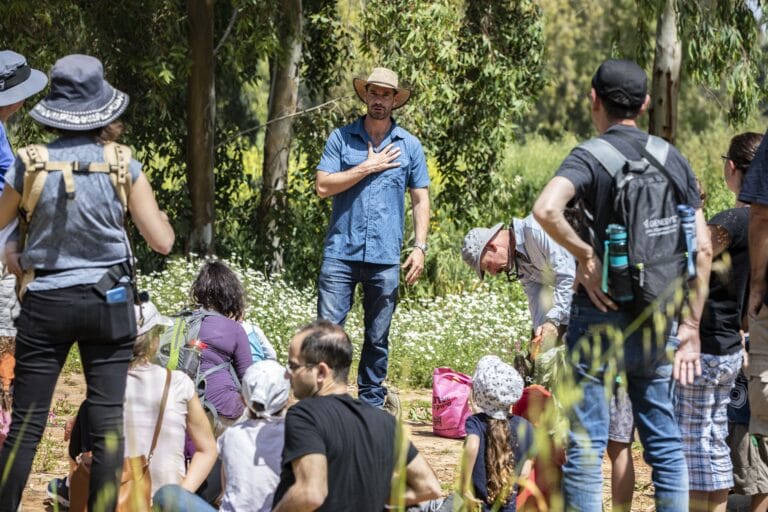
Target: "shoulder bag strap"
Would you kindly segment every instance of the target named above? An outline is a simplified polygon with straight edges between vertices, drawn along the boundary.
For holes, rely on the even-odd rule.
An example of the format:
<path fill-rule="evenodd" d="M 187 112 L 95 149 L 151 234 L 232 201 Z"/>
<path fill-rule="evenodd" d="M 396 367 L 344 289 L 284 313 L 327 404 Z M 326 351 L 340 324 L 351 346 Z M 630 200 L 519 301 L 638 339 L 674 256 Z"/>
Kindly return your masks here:
<path fill-rule="evenodd" d="M 671 183 L 677 198 L 678 204 L 685 204 L 685 196 L 680 190 L 677 184 L 663 163 L 662 163 L 645 147 L 641 144 L 632 136 L 620 130 L 616 130 L 613 133 L 627 142 L 662 173 Z M 661 139 L 649 134 L 649 145 L 656 151 L 661 151 L 663 145 L 658 141 L 663 141 L 667 150 L 662 153 L 666 156 L 669 144 Z"/>
<path fill-rule="evenodd" d="M 147 457 L 147 464 L 151 461 L 159 436 L 163 420 L 164 412 L 166 407 L 169 391 L 171 380 L 171 371 L 166 368 L 166 377 L 164 389 L 160 407 L 157 419 L 150 451 Z"/>

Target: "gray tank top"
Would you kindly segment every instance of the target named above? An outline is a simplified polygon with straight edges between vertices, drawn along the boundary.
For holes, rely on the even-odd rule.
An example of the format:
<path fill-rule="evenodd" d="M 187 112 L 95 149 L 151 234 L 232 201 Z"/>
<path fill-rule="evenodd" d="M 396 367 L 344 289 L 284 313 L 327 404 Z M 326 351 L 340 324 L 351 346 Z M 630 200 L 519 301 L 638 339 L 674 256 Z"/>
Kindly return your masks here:
<path fill-rule="evenodd" d="M 27 289 L 31 291 L 42 291 L 98 282 L 109 267 L 129 259 L 129 247 L 124 231 L 123 214 L 119 199 L 107 173 L 74 172 L 75 199 L 68 199 L 65 193 L 62 172 L 51 172 L 47 177 L 44 188 L 29 225 L 29 234 L 26 246 L 21 257 L 22 268 L 51 271 L 56 273 L 36 277 Z M 48 145 L 49 161 L 103 162 L 103 147 L 91 136 L 59 138 Z M 5 182 L 21 194 L 23 190 L 24 164 L 18 156 L 7 173 Z M 139 178 L 142 165 L 133 159 L 129 166 L 132 182 Z"/>

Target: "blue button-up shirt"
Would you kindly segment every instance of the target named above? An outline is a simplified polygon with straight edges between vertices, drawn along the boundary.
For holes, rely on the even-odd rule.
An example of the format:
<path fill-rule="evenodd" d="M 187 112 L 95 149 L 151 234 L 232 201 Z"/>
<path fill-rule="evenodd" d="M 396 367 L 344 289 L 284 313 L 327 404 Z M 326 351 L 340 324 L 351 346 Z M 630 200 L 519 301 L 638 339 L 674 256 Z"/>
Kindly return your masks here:
<path fill-rule="evenodd" d="M 515 238 L 515 256 L 514 260 L 518 276 L 527 296 L 534 328 L 541 326 L 548 317 L 563 324 L 568 324 L 575 274 L 575 261 L 572 255 L 553 240 L 549 236 L 531 215 L 523 219 L 513 219 L 512 228 Z"/>
<path fill-rule="evenodd" d="M 430 184 L 423 148 L 417 138 L 401 127 L 392 118 L 392 126 L 386 137 L 374 150 L 378 152 L 391 143 L 400 148 L 399 167 L 368 175 L 349 189 L 334 196 L 330 223 L 324 246 L 324 257 L 380 264 L 399 264 L 403 238 L 406 188 L 426 188 Z M 343 172 L 367 160 L 369 137 L 364 128 L 362 116 L 357 121 L 334 131 L 328 139 L 317 170 L 330 173 Z"/>
<path fill-rule="evenodd" d="M 10 144 L 6 134 L 4 125 L 0 121 L 0 192 L 4 188 L 5 178 L 4 178 L 7 171 L 14 162 L 15 158 Z"/>

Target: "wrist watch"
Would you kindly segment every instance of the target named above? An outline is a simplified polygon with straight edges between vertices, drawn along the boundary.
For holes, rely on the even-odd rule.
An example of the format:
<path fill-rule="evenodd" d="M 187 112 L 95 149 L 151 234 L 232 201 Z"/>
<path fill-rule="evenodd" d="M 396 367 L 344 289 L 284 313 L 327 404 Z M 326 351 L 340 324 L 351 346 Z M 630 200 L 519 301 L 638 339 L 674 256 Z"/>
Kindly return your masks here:
<path fill-rule="evenodd" d="M 548 323 L 552 324 L 555 328 L 559 328 L 561 323 L 556 319 L 547 317 L 546 319 L 545 317 L 544 323 Z"/>
<path fill-rule="evenodd" d="M 415 242 L 413 246 L 415 248 L 420 249 L 426 256 L 426 254 L 428 250 L 428 244 L 426 243 L 421 243 Z"/>

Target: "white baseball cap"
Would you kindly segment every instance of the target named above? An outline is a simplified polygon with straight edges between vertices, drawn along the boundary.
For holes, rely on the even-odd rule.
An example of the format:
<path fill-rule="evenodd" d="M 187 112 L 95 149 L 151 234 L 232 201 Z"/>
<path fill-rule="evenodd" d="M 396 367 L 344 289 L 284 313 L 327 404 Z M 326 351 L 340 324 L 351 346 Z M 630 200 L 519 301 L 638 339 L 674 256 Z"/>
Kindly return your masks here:
<path fill-rule="evenodd" d="M 290 381 L 286 374 L 285 367 L 273 360 L 264 360 L 251 365 L 247 370 L 242 379 L 241 390 L 243 398 L 250 411 L 260 417 L 268 419 L 274 417 L 283 410 L 288 400 L 290 388 Z M 256 410 L 253 406 L 254 403 L 262 405 L 263 409 Z"/>

